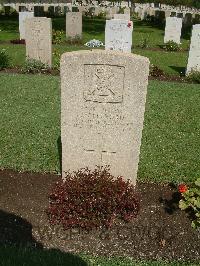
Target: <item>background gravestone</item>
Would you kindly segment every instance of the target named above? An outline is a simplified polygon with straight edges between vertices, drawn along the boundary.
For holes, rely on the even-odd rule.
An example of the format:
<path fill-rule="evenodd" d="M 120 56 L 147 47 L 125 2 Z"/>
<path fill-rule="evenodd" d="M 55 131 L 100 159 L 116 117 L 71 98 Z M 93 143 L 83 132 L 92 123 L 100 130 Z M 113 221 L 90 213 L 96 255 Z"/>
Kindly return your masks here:
<path fill-rule="evenodd" d="M 80 12 L 70 12 L 66 13 L 66 37 L 69 37 L 73 38 L 77 36 L 81 37 L 82 35 L 82 13 Z"/>
<path fill-rule="evenodd" d="M 25 26 L 26 40 L 26 54 L 27 58 L 30 58 L 38 60 L 50 66 L 51 68 L 52 60 L 52 26 L 51 19 L 42 17 L 41 18 L 37 17 L 38 18 L 34 18 L 28 19 L 27 18 Z"/>
<path fill-rule="evenodd" d="M 20 39 L 26 39 L 25 36 L 25 21 L 26 19 L 34 17 L 34 13 L 32 12 L 19 12 L 19 25 Z"/>
<path fill-rule="evenodd" d="M 62 152 L 62 166 L 63 178 L 68 170 L 73 171 L 85 167 L 92 169 L 97 165 L 101 166 L 110 165 L 111 173 L 116 176 L 120 175 L 127 179 L 131 179 L 134 185 L 136 181 L 144 116 L 148 78 L 149 68 L 149 60 L 144 57 L 136 55 L 111 51 L 96 50 L 94 51 L 82 51 L 66 53 L 62 55 L 61 60 L 61 130 Z"/>
<path fill-rule="evenodd" d="M 167 43 L 169 41 L 173 41 L 178 44 L 180 44 L 181 33 L 182 27 L 182 18 L 173 17 L 170 17 L 166 18 L 165 34 L 164 39 L 164 43 Z"/>
<path fill-rule="evenodd" d="M 191 41 L 189 55 L 187 67 L 187 74 L 188 74 L 193 70 L 199 71 L 200 73 L 200 24 L 195 24 L 197 25 L 193 25 L 193 27 Z"/>
<path fill-rule="evenodd" d="M 131 52 L 132 40 L 133 23 L 131 21 L 129 22 L 125 20 L 115 19 L 111 20 L 106 20 L 105 39 L 105 50 L 113 50 L 125 52 Z"/>
<path fill-rule="evenodd" d="M 114 14 L 114 19 L 118 19 L 131 21 L 130 20 L 130 14 Z"/>

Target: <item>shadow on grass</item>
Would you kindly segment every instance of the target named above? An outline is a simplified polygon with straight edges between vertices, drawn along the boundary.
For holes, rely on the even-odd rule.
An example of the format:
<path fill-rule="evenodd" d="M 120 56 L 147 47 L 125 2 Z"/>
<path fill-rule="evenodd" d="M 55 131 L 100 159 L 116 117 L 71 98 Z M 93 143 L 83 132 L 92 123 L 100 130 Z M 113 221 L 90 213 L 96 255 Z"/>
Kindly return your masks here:
<path fill-rule="evenodd" d="M 32 225 L 26 220 L 20 217 L 10 213 L 0 210 L 0 266 L 22 266 L 34 266 L 36 265 L 41 266 L 45 265 L 52 266 L 74 265 L 75 266 L 87 266 L 88 264 L 81 258 L 75 255 L 69 253 L 65 253 L 55 249 L 44 249 L 41 243 L 38 243 L 32 236 Z"/>
<path fill-rule="evenodd" d="M 173 66 L 169 66 L 170 68 L 174 70 L 178 73 L 180 73 L 178 74 L 182 77 L 185 76 L 186 68 L 184 67 Z"/>

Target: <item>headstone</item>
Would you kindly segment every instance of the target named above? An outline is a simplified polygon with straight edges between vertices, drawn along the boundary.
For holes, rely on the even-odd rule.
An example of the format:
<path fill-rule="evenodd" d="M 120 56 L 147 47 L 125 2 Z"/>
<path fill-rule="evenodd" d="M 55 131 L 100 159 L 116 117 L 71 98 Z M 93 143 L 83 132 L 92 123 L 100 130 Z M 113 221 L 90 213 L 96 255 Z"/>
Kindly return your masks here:
<path fill-rule="evenodd" d="M 25 28 L 26 38 L 26 57 L 29 58 L 39 60 L 43 63 L 48 64 L 51 68 L 52 60 L 52 25 L 51 20 L 50 18 L 40 17 L 34 17 L 36 18 L 31 18 L 26 20 Z"/>
<path fill-rule="evenodd" d="M 168 41 L 172 41 L 178 44 L 180 44 L 181 33 L 182 27 L 182 20 L 181 18 L 173 17 L 169 17 L 167 18 L 166 19 L 165 34 L 164 39 L 164 43 L 167 43 Z"/>
<path fill-rule="evenodd" d="M 114 14 L 114 19 L 118 19 L 130 21 L 130 14 Z"/>
<path fill-rule="evenodd" d="M 25 34 L 25 21 L 26 19 L 34 17 L 34 12 L 19 12 L 19 25 L 20 39 L 26 39 Z"/>
<path fill-rule="evenodd" d="M 193 27 L 191 41 L 189 55 L 187 67 L 187 74 L 188 74 L 193 70 L 199 71 L 200 73 L 200 24 L 195 24 L 197 25 L 193 25 Z"/>
<path fill-rule="evenodd" d="M 142 20 L 146 20 L 147 16 L 147 10 L 145 9 L 143 9 L 141 13 L 140 19 Z"/>
<path fill-rule="evenodd" d="M 106 20 L 105 39 L 105 50 L 113 50 L 125 52 L 131 52 L 132 40 L 133 23 L 130 20 L 129 22 L 125 20 L 114 19 L 112 20 Z"/>
<path fill-rule="evenodd" d="M 66 36 L 72 38 L 79 36 L 80 38 L 82 35 L 82 13 L 80 12 L 69 12 L 67 13 L 66 14 Z"/>
<path fill-rule="evenodd" d="M 61 60 L 61 131 L 62 153 L 62 169 L 63 179 L 67 170 L 74 171 L 86 167 L 93 169 L 97 166 L 101 166 L 110 165 L 110 170 L 111 174 L 129 179 L 135 184 L 137 175 L 143 124 L 148 80 L 149 66 L 149 60 L 142 56 L 111 51 L 96 50 L 94 51 L 82 51 L 66 53 L 62 55 Z"/>
<path fill-rule="evenodd" d="M 165 18 L 172 16 L 171 15 L 171 11 L 170 10 L 166 10 L 165 13 Z"/>

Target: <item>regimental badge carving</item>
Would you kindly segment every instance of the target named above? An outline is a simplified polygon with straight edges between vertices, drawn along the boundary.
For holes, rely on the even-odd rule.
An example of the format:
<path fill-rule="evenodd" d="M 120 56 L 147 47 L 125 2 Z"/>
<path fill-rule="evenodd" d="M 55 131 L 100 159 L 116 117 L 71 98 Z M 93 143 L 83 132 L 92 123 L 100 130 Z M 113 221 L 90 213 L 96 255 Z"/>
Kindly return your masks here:
<path fill-rule="evenodd" d="M 125 73 L 125 69 L 121 66 L 91 64 L 92 65 L 84 65 L 84 87 L 85 85 L 84 94 L 84 99 L 87 101 L 111 103 L 119 103 L 123 101 L 124 78 Z"/>

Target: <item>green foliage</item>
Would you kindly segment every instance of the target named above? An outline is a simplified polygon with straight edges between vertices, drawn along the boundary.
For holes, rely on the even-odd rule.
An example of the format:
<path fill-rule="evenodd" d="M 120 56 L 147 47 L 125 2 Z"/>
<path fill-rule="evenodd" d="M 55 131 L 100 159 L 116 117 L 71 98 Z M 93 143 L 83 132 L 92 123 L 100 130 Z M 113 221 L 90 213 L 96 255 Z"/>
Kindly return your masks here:
<path fill-rule="evenodd" d="M 0 50 L 0 70 L 8 67 L 10 62 L 10 58 L 6 50 L 5 49 L 1 49 L 3 50 Z"/>
<path fill-rule="evenodd" d="M 163 76 L 164 75 L 164 71 L 160 69 L 156 66 L 152 64 L 150 66 L 150 76 L 157 77 Z"/>
<path fill-rule="evenodd" d="M 98 18 L 105 18 L 106 16 L 106 12 L 102 12 L 104 11 L 100 12 L 98 15 Z"/>
<path fill-rule="evenodd" d="M 58 49 L 54 49 L 53 53 L 54 57 L 54 68 L 57 70 L 61 69 L 60 68 L 60 60 L 61 54 Z"/>
<path fill-rule="evenodd" d="M 139 45 L 140 48 L 144 49 L 149 47 L 149 36 L 143 38 L 142 36 L 142 38 Z"/>
<path fill-rule="evenodd" d="M 88 11 L 87 13 L 86 11 L 86 15 L 90 17 L 93 17 L 95 12 L 95 7 L 90 7 Z"/>
<path fill-rule="evenodd" d="M 48 66 L 43 63 L 39 60 L 33 59 L 27 59 L 24 64 L 21 70 L 23 74 L 24 73 L 29 73 L 33 74 L 40 73 L 44 73 L 48 72 L 49 68 Z"/>
<path fill-rule="evenodd" d="M 52 34 L 52 38 L 53 44 L 61 44 L 63 41 L 64 31 L 62 30 L 53 30 Z"/>
<path fill-rule="evenodd" d="M 191 209 L 193 210 L 196 217 L 196 219 L 192 221 L 192 227 L 194 228 L 196 228 L 200 227 L 200 178 L 198 178 L 195 182 L 186 192 L 182 193 L 183 199 L 180 200 L 179 205 L 179 206 L 181 210 Z"/>
<path fill-rule="evenodd" d="M 163 49 L 167 50 L 165 51 L 170 51 L 175 52 L 176 51 L 180 51 L 181 49 L 180 45 L 173 41 L 168 41 L 163 47 Z"/>
<path fill-rule="evenodd" d="M 125 7 L 119 7 L 118 15 L 119 14 L 124 14 L 124 11 Z"/>
<path fill-rule="evenodd" d="M 193 82 L 198 83 L 200 84 L 200 71 L 198 71 L 194 69 L 187 75 L 187 78 L 188 80 Z"/>

